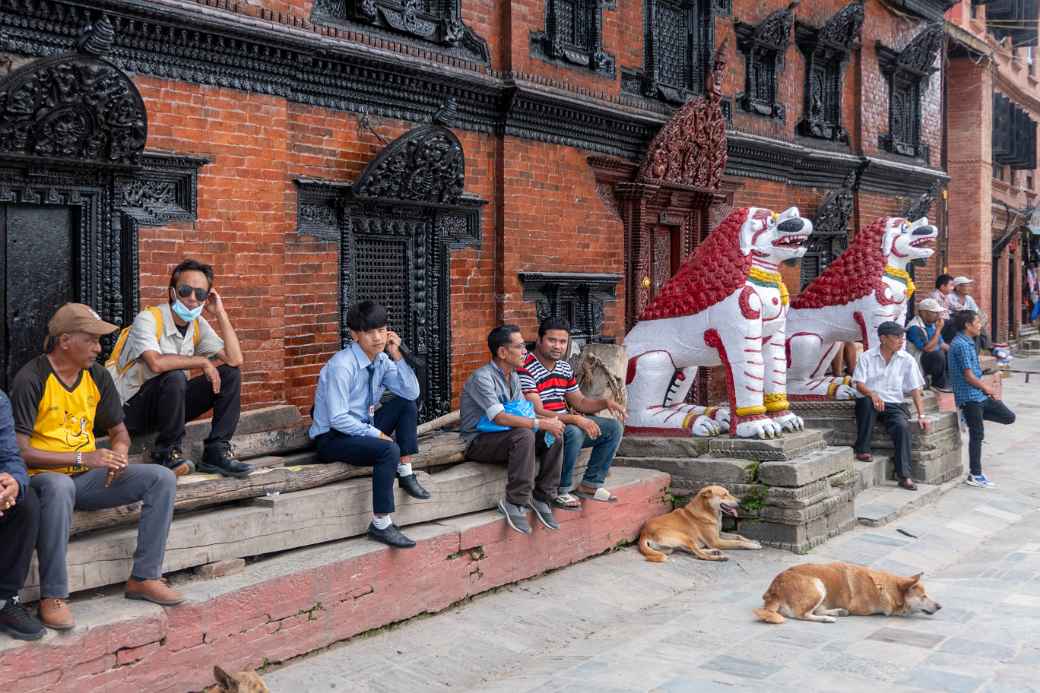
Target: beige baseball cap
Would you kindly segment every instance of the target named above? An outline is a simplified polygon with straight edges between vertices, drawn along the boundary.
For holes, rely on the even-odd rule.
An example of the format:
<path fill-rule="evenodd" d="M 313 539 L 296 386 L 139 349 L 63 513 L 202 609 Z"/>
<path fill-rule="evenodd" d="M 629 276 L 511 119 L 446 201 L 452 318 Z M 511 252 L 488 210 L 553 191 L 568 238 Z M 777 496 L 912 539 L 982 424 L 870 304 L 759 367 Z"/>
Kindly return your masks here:
<path fill-rule="evenodd" d="M 76 303 L 66 303 L 57 310 L 48 323 L 48 336 L 56 336 L 67 333 L 80 332 L 95 335 L 106 335 L 118 330 L 118 326 L 105 321 L 90 307 L 84 304 Z"/>
<path fill-rule="evenodd" d="M 964 276 L 957 276 L 953 281 L 953 285 L 954 287 L 965 284 L 970 284 L 974 283 L 970 277 Z"/>
<path fill-rule="evenodd" d="M 920 301 L 917 305 L 918 311 L 942 312 L 943 308 L 936 299 L 931 298 L 927 298 Z"/>

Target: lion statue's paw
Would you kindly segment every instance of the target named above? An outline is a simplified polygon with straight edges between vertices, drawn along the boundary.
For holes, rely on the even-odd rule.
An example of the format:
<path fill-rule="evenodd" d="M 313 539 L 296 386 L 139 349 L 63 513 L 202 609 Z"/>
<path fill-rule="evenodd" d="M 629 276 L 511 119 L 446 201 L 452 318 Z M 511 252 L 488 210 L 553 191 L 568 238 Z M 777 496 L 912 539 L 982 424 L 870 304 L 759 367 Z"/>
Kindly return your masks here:
<path fill-rule="evenodd" d="M 695 420 L 691 429 L 691 434 L 696 437 L 711 437 L 719 435 L 724 431 L 719 422 L 708 416 L 704 415 L 700 415 Z"/>
<path fill-rule="evenodd" d="M 737 424 L 736 433 L 737 437 L 746 438 L 772 439 L 781 436 L 783 430 L 780 424 L 767 417 L 761 417 L 742 421 Z"/>
<path fill-rule="evenodd" d="M 854 399 L 857 395 L 857 390 L 851 385 L 842 384 L 837 387 L 833 396 L 837 400 L 849 400 Z"/>
<path fill-rule="evenodd" d="M 781 426 L 784 431 L 793 432 L 802 431 L 805 427 L 803 419 L 792 412 L 788 411 L 772 417 L 773 421 Z"/>
<path fill-rule="evenodd" d="M 731 418 L 730 409 L 726 407 L 720 407 L 714 414 L 712 418 L 720 426 L 720 430 L 723 434 L 729 432 L 730 428 Z"/>

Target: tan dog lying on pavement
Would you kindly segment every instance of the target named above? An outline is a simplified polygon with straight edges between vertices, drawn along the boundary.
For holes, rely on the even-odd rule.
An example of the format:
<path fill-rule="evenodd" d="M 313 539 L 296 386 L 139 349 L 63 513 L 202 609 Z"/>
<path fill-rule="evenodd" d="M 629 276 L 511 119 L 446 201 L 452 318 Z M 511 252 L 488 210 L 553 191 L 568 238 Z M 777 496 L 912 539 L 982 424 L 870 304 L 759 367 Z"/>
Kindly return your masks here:
<path fill-rule="evenodd" d="M 639 539 L 639 549 L 648 561 L 663 562 L 673 549 L 683 548 L 702 560 L 722 561 L 729 560 L 720 549 L 762 549 L 761 545 L 757 542 L 735 534 L 721 532 L 721 513 L 737 516 L 738 502 L 725 487 L 714 485 L 701 489 L 686 506 L 647 521 L 642 529 Z"/>
<path fill-rule="evenodd" d="M 240 672 L 233 674 L 228 674 L 218 666 L 214 666 L 214 674 L 217 684 L 204 689 L 203 693 L 270 693 L 269 689 L 258 674 L 252 671 Z"/>
<path fill-rule="evenodd" d="M 777 575 L 763 597 L 764 607 L 753 611 L 761 620 L 775 624 L 784 623 L 785 617 L 827 623 L 835 622 L 837 616 L 882 614 L 887 615 L 909 615 L 920 611 L 930 615 L 941 609 L 941 605 L 929 597 L 920 581 L 922 573 L 909 577 L 902 577 L 887 572 L 847 563 L 836 562 L 829 564 L 805 564 L 792 567 Z"/>

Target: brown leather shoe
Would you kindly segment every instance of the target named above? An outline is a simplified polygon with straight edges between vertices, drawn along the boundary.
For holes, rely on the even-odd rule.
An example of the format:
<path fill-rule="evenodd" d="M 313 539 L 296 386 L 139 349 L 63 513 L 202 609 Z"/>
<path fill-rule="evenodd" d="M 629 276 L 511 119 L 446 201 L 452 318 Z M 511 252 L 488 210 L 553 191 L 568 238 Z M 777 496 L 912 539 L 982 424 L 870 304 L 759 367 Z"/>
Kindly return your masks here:
<path fill-rule="evenodd" d="M 871 453 L 855 453 L 855 459 L 859 461 L 865 462 L 869 462 L 873 459 Z"/>
<path fill-rule="evenodd" d="M 911 491 L 916 491 L 917 487 L 913 480 L 909 478 L 901 478 L 898 482 L 899 487 Z"/>
<path fill-rule="evenodd" d="M 74 618 L 68 605 L 65 599 L 57 598 L 42 598 L 39 604 L 39 620 L 47 627 L 56 630 L 62 631 L 72 629 L 75 625 Z"/>
<path fill-rule="evenodd" d="M 165 606 L 173 606 L 181 603 L 186 600 L 181 594 L 169 587 L 164 579 L 140 580 L 131 578 L 127 581 L 124 594 L 127 599 L 142 600 Z"/>

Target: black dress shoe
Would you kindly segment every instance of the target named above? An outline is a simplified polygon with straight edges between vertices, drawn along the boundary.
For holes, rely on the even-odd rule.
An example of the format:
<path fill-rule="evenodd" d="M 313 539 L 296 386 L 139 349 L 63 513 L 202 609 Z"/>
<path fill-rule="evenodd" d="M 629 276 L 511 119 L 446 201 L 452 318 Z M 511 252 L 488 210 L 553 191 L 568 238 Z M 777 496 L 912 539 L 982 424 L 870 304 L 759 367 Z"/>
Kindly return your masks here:
<path fill-rule="evenodd" d="M 410 475 L 398 477 L 400 488 L 413 498 L 422 499 L 427 499 L 431 498 L 431 494 L 419 483 L 414 473 Z"/>
<path fill-rule="evenodd" d="M 899 487 L 909 491 L 917 491 L 917 486 L 911 478 L 900 478 L 898 482 Z"/>
<path fill-rule="evenodd" d="M 254 467 L 236 459 L 229 444 L 222 443 L 206 447 L 204 452 L 203 459 L 197 466 L 198 471 L 206 473 L 212 473 L 235 478 L 244 478 L 254 471 Z"/>
<path fill-rule="evenodd" d="M 377 529 L 374 524 L 370 523 L 367 534 L 369 538 L 388 545 L 395 548 L 415 548 L 416 542 L 406 536 L 393 524 L 384 529 Z"/>

